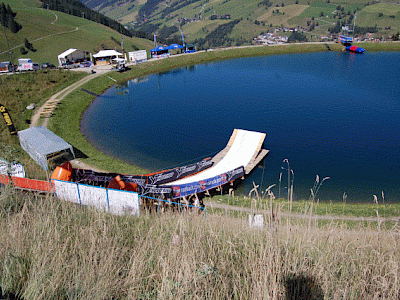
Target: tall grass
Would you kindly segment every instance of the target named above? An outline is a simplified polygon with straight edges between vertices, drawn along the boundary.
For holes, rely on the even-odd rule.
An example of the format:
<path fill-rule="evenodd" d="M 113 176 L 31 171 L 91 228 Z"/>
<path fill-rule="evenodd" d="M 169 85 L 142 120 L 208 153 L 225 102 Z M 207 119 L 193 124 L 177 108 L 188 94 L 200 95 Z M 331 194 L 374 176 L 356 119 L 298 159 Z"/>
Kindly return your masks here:
<path fill-rule="evenodd" d="M 32 299 L 225 299 L 357 299 L 394 299 L 399 297 L 399 271 L 400 259 L 398 223 L 388 230 L 375 230 L 368 225 L 360 225 L 351 229 L 335 223 L 319 226 L 312 220 L 283 219 L 277 211 L 275 218 L 265 217 L 266 223 L 263 229 L 250 229 L 245 218 L 234 218 L 220 214 L 199 215 L 195 213 L 179 214 L 174 213 L 150 214 L 143 212 L 140 217 L 118 216 L 60 201 L 50 196 L 22 195 L 8 187 L 0 196 L 0 285 L 3 295 Z"/>

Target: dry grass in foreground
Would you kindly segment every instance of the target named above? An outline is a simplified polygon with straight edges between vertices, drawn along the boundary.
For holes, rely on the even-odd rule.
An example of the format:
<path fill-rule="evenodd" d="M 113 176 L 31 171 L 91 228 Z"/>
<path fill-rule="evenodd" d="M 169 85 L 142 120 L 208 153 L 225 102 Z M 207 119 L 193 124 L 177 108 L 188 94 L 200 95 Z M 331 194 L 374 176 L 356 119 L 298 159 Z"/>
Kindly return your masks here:
<path fill-rule="evenodd" d="M 78 206 L 49 197 L 37 197 L 21 194 L 8 187 L 0 196 L 0 285 L 3 296 L 28 299 L 244 299 L 398 299 L 400 286 L 399 267 L 400 263 L 399 228 L 397 224 L 389 230 L 377 229 L 364 225 L 350 229 L 334 223 L 319 228 L 313 221 L 282 220 L 278 223 L 269 221 L 263 229 L 250 229 L 247 220 L 212 214 L 206 215 L 169 213 L 163 214 L 143 214 L 139 217 L 117 216 Z"/>

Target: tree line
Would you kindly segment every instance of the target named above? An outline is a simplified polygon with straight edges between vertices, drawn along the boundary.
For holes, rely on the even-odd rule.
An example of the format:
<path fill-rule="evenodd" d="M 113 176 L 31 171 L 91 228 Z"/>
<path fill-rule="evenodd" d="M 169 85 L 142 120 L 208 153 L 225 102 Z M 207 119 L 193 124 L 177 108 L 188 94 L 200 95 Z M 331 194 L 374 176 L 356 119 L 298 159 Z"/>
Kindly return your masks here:
<path fill-rule="evenodd" d="M 2 2 L 0 6 L 0 21 L 3 27 L 5 27 L 9 28 L 12 33 L 17 33 L 22 27 L 21 25 L 14 20 L 16 13 L 13 12 L 9 5 L 6 6 L 3 2 Z"/>

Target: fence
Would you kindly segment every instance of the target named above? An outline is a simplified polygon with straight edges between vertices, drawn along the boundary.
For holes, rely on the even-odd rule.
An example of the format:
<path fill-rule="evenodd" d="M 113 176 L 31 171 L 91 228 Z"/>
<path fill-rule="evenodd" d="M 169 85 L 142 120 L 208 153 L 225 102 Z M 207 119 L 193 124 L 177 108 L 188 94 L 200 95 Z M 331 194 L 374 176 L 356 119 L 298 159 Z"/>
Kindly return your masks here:
<path fill-rule="evenodd" d="M 127 213 L 138 216 L 140 215 L 139 196 L 137 193 L 125 191 L 104 188 L 58 180 L 53 180 L 54 189 L 58 198 L 82 205 L 90 205 L 109 212 L 119 214 L 123 214 Z"/>

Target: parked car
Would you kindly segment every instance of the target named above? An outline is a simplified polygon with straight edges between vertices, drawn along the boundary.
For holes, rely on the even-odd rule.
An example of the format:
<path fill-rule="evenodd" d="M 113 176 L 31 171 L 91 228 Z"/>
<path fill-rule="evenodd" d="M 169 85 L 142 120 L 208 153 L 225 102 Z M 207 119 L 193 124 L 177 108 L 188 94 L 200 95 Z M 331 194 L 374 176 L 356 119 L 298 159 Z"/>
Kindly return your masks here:
<path fill-rule="evenodd" d="M 32 65 L 33 70 L 35 71 L 40 69 L 40 65 L 37 63 L 35 61 Z"/>
<path fill-rule="evenodd" d="M 63 63 L 60 65 L 59 66 L 60 69 L 71 69 L 75 67 L 74 64 L 75 63 L 69 62 L 65 62 L 67 63 Z"/>
<path fill-rule="evenodd" d="M 127 70 L 125 64 L 118 64 L 116 67 L 117 72 L 125 72 Z"/>
<path fill-rule="evenodd" d="M 83 61 L 85 62 L 81 62 L 79 65 L 80 68 L 90 67 L 92 64 L 92 62 L 90 61 Z"/>
<path fill-rule="evenodd" d="M 41 66 L 42 69 L 52 69 L 56 67 L 52 64 L 47 62 L 45 64 L 44 62 Z"/>

